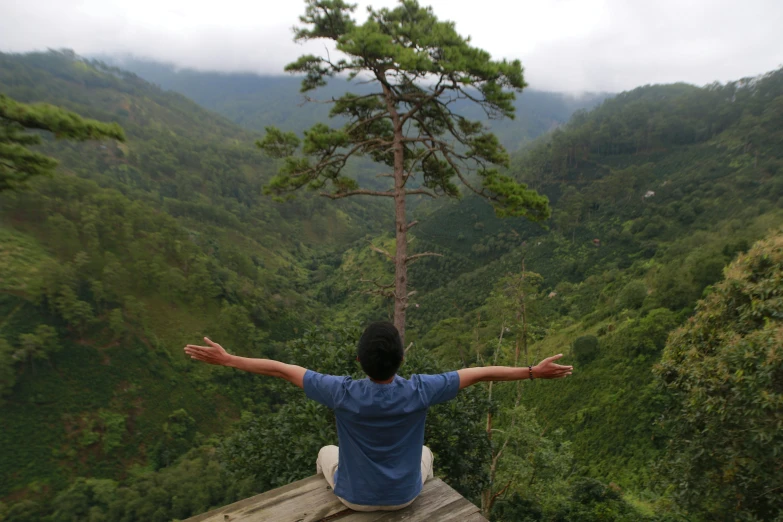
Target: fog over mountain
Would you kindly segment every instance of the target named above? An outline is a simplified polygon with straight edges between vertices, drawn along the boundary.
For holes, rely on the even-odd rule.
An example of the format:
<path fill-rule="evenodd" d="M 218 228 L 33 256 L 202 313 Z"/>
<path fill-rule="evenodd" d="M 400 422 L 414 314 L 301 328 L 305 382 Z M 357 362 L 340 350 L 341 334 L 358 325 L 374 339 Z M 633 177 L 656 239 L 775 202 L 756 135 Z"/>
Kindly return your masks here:
<path fill-rule="evenodd" d="M 783 23 L 783 2 L 776 0 L 750 0 L 629 2 L 625 0 L 561 0 L 550 2 L 510 2 L 490 0 L 481 3 L 447 0 L 427 0 L 422 5 L 431 5 L 440 19 L 454 20 L 460 33 L 472 36 L 474 44 L 489 51 L 495 58 L 522 59 L 528 82 L 537 89 L 560 91 L 622 91 L 646 84 L 682 81 L 699 85 L 749 76 L 778 67 L 783 61 L 780 28 Z M 117 0 L 32 0 L 0 3 L 0 51 L 23 51 L 68 47 L 80 54 L 124 53 L 201 70 L 235 72 L 278 73 L 299 54 L 324 52 L 324 42 L 293 43 L 291 30 L 304 10 L 304 2 L 249 2 L 229 0 L 218 3 L 167 0 L 124 2 Z M 362 0 L 354 13 L 360 21 L 365 18 L 368 2 Z M 392 0 L 371 1 L 373 8 L 391 7 L 398 3 Z"/>

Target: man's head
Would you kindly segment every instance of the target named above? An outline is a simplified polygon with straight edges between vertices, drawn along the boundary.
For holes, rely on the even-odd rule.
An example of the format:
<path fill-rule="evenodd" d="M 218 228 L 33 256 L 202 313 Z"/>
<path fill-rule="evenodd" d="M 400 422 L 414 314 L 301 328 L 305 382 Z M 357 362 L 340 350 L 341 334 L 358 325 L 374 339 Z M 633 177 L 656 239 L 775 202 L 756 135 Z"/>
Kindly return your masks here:
<path fill-rule="evenodd" d="M 359 340 L 357 354 L 362 368 L 371 379 L 378 381 L 384 381 L 394 376 L 402 363 L 404 352 L 399 333 L 395 326 L 388 322 L 375 322 L 368 326 Z"/>

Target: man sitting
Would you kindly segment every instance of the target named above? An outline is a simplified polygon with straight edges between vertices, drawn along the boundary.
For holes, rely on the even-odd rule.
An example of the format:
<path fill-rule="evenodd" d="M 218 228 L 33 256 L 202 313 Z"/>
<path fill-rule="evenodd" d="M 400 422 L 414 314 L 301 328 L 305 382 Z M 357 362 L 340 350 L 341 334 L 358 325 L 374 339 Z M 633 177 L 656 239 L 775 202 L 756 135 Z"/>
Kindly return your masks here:
<path fill-rule="evenodd" d="M 184 350 L 192 358 L 212 364 L 227 366 L 254 373 L 282 378 L 302 388 L 308 397 L 335 411 L 339 446 L 326 446 L 320 450 L 316 463 L 317 473 L 323 473 L 335 494 L 346 506 L 357 511 L 396 510 L 410 505 L 420 493 L 425 480 L 432 477 L 433 453 L 423 444 L 426 415 L 430 406 L 453 399 L 461 389 L 481 381 L 507 381 L 531 378 L 561 378 L 571 374 L 573 367 L 555 364 L 562 354 L 545 359 L 537 365 L 523 368 L 495 366 L 463 369 L 436 375 L 412 375 L 410 381 L 396 375 L 405 355 L 398 331 L 390 322 L 378 322 L 368 326 L 359 340 L 357 358 L 368 378 L 359 380 L 346 376 L 324 375 L 302 367 L 271 360 L 246 358 L 230 355 L 219 345 L 205 338 L 208 346 L 187 345 Z"/>

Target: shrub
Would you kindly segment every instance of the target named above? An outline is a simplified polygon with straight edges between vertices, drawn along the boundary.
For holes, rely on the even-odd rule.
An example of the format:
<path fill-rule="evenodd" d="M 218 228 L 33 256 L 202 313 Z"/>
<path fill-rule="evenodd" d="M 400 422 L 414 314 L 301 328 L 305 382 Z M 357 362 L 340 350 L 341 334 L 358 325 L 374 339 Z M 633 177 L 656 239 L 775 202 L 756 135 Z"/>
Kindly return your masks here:
<path fill-rule="evenodd" d="M 582 336 L 575 340 L 572 346 L 572 351 L 578 363 L 583 364 L 587 364 L 596 358 L 599 354 L 599 342 L 596 336 L 590 335 Z"/>

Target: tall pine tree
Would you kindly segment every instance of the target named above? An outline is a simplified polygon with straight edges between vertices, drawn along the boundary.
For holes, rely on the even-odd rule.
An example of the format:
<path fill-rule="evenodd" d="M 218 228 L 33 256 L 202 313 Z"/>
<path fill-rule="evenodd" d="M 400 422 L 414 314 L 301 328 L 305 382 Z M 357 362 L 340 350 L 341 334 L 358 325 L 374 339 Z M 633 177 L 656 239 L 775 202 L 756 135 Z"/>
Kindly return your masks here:
<path fill-rule="evenodd" d="M 304 138 L 270 127 L 258 145 L 273 157 L 283 159 L 283 165 L 266 189 L 277 196 L 306 187 L 332 199 L 363 195 L 393 198 L 395 211 L 396 253 L 381 251 L 395 263 L 394 322 L 404 339 L 406 310 L 409 298 L 407 264 L 429 253 L 408 254 L 407 233 L 416 223 L 406 219 L 406 196 L 414 195 L 459 197 L 460 185 L 492 202 L 498 216 L 523 216 L 536 222 L 550 216 L 549 200 L 499 172 L 495 166 L 509 166 L 509 156 L 498 140 L 481 122 L 471 121 L 454 111 L 462 101 L 478 104 L 490 118 L 514 117 L 514 95 L 526 86 L 520 61 L 493 61 L 487 52 L 471 46 L 469 39 L 458 35 L 452 22 L 439 21 L 430 8 L 421 8 L 416 0 L 402 0 L 395 9 L 368 10 L 368 19 L 360 25 L 350 16 L 356 7 L 339 0 L 307 0 L 306 13 L 300 19 L 306 26 L 295 30 L 295 41 L 332 40 L 341 57 L 306 55 L 285 67 L 287 72 L 304 74 L 303 93 L 325 85 L 329 77 L 344 74 L 374 87 L 366 94 L 347 93 L 327 101 L 333 104 L 330 117 L 339 117 L 346 123 L 337 129 L 320 122 L 304 133 Z M 366 156 L 390 169 L 379 176 L 389 178 L 387 189 L 360 187 L 356 180 L 344 174 L 344 167 L 352 158 Z"/>

